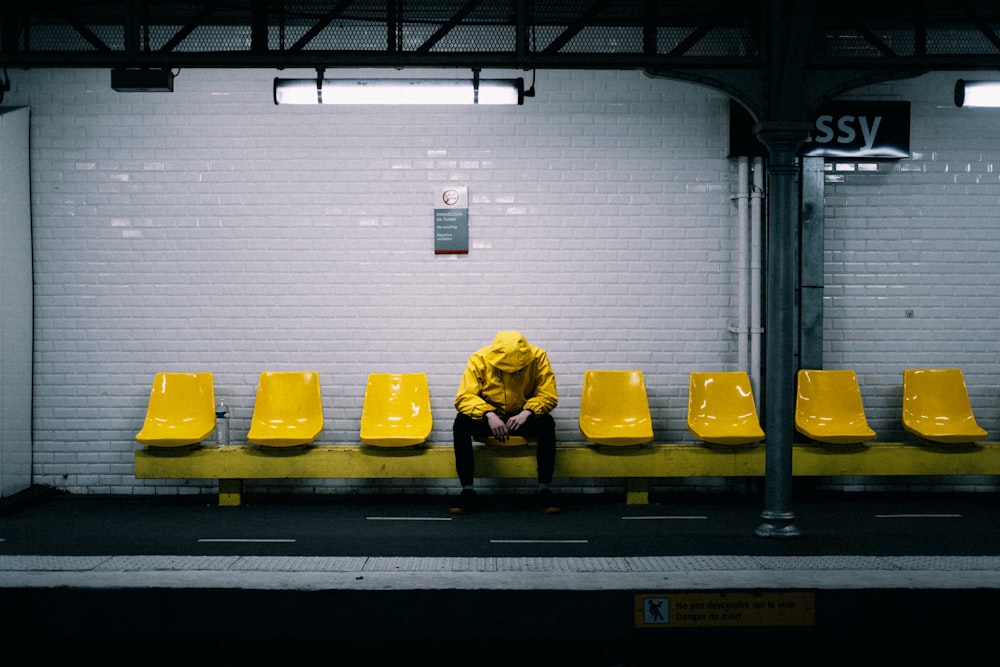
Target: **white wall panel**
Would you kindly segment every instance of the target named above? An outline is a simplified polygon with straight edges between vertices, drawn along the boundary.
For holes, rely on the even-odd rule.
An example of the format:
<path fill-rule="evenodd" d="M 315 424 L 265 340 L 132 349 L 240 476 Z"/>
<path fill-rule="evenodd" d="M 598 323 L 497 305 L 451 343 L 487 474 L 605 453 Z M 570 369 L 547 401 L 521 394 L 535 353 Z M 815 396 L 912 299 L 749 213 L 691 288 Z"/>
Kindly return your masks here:
<path fill-rule="evenodd" d="M 581 441 L 576 421 L 583 374 L 588 368 L 639 368 L 646 374 L 657 441 L 691 441 L 685 426 L 688 374 L 694 370 L 735 370 L 738 343 L 728 328 L 736 323 L 736 164 L 728 156 L 728 99 L 707 88 L 625 72 L 539 71 L 534 96 L 521 107 L 278 107 L 271 100 L 272 71 L 183 70 L 172 93 L 114 93 L 106 70 L 36 70 L 16 74 L 8 100 L 32 106 L 32 190 L 36 288 L 35 481 L 87 493 L 180 493 L 201 491 L 206 484 L 134 480 L 132 458 L 152 376 L 160 370 L 212 370 L 219 394 L 233 405 L 233 440 L 241 440 L 249 426 L 256 380 L 261 370 L 312 369 L 320 371 L 327 418 L 322 442 L 356 442 L 367 373 L 418 370 L 428 374 L 436 423 L 430 444 L 449 447 L 453 396 L 468 353 L 505 328 L 516 328 L 550 352 L 562 399 L 555 413 L 562 441 Z M 859 92 L 865 98 L 911 100 L 913 157 L 865 171 L 829 171 L 827 182 L 824 358 L 830 367 L 853 367 L 858 372 L 873 428 L 887 439 L 902 439 L 899 417 L 901 372 L 906 365 L 960 365 L 966 370 L 975 406 L 993 440 L 1000 429 L 996 379 L 1000 374 L 1000 274 L 997 270 L 1000 145 L 994 115 L 950 107 L 948 78 L 929 76 Z M 433 191 L 446 183 L 469 186 L 470 248 L 468 256 L 433 255 Z M 384 484 L 295 481 L 288 488 L 337 492 L 380 489 Z"/>

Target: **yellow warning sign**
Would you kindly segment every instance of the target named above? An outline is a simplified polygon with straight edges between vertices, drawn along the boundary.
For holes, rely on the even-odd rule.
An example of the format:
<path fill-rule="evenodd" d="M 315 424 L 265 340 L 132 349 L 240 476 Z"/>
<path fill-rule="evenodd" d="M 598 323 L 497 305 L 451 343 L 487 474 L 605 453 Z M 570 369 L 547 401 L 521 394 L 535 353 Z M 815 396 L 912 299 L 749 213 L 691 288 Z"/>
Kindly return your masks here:
<path fill-rule="evenodd" d="M 815 626 L 815 593 L 810 591 L 764 591 L 756 592 L 643 593 L 635 595 L 635 625 L 639 628 L 671 627 L 808 626 Z"/>

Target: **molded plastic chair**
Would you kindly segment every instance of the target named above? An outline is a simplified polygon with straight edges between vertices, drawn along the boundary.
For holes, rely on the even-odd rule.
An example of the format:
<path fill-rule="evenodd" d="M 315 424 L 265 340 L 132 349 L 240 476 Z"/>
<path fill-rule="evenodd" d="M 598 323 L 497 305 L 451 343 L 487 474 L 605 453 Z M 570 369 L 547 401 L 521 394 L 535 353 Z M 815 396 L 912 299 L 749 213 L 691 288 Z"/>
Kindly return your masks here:
<path fill-rule="evenodd" d="M 318 373 L 313 371 L 295 372 L 282 372 L 264 371 L 260 376 L 250 430 L 247 435 L 247 442 L 272 447 L 288 447 L 308 444 L 314 441 L 322 430 L 324 423 L 319 377 Z"/>
<path fill-rule="evenodd" d="M 433 425 L 427 379 L 425 373 L 390 374 L 386 373 L 371 373 L 368 378 L 361 419 L 360 439 L 363 444 L 386 447 L 404 447 L 424 443 L 429 436 Z"/>
<path fill-rule="evenodd" d="M 760 425 L 749 377 L 745 371 L 727 372 L 693 372 L 690 376 L 690 382 L 687 420 L 689 432 L 706 443 L 732 445 L 748 444 L 760 441 L 765 435 Z"/>
<path fill-rule="evenodd" d="M 801 433 L 816 441 L 837 444 L 855 444 L 874 439 L 877 434 L 868 426 L 856 374 L 853 370 L 799 370 L 797 380 L 795 427 Z"/>
<path fill-rule="evenodd" d="M 654 438 L 647 393 L 642 372 L 638 370 L 588 370 L 584 376 L 579 417 L 579 428 L 587 440 L 596 444 L 615 446 L 630 446 L 649 442 Z"/>
<path fill-rule="evenodd" d="M 214 398 L 214 382 L 212 373 L 174 373 L 160 372 L 154 376 L 143 426 L 135 437 L 136 441 L 147 446 L 160 447 L 181 447 L 199 443 L 208 437 L 216 426 Z"/>
<path fill-rule="evenodd" d="M 960 368 L 945 369 L 905 369 L 903 377 L 903 402 L 902 415 L 903 425 L 906 430 L 928 441 L 952 444 L 971 443 L 985 439 L 988 433 L 978 425 L 973 414 L 964 377 Z"/>

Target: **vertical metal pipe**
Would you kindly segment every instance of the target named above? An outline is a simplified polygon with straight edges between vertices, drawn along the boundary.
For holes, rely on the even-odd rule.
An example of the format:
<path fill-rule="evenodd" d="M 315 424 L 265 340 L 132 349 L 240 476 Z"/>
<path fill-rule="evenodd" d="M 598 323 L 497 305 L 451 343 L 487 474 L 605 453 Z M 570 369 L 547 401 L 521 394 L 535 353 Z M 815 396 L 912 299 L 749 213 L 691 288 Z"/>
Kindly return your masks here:
<path fill-rule="evenodd" d="M 124 48 L 127 62 L 133 62 L 140 50 L 139 41 L 139 21 L 137 13 L 137 0 L 130 0 L 125 6 L 126 13 L 123 20 L 124 38 Z M 3 24 L 7 24 L 7 16 Z M 143 26 L 149 26 L 145 22 Z"/>
<path fill-rule="evenodd" d="M 389 0 L 386 4 L 386 30 L 387 52 L 391 54 L 399 53 L 402 49 L 402 41 L 403 17 L 402 0 Z"/>
<path fill-rule="evenodd" d="M 753 163 L 753 170 L 750 203 L 750 310 L 749 360 L 751 385 L 758 403 L 757 407 L 759 412 L 763 413 L 760 398 L 762 394 L 760 383 L 762 326 L 761 318 L 762 306 L 761 276 L 762 270 L 762 202 L 764 198 L 764 175 L 763 158 L 755 157 Z"/>
<path fill-rule="evenodd" d="M 801 222 L 799 308 L 800 334 L 799 347 L 799 367 L 807 369 L 823 369 L 823 303 L 824 281 L 824 190 L 825 177 L 823 158 L 803 157 L 801 172 Z"/>
<path fill-rule="evenodd" d="M 268 40 L 268 31 L 269 25 L 268 18 L 268 0 L 251 0 L 250 17 L 251 40 L 250 51 L 253 53 L 266 53 L 269 47 Z"/>
<path fill-rule="evenodd" d="M 516 23 L 515 34 L 515 54 L 518 59 L 524 60 L 527 55 L 534 55 L 534 53 L 528 54 L 529 43 L 528 34 L 529 31 L 528 8 L 527 0 L 517 0 L 515 19 Z"/>
<path fill-rule="evenodd" d="M 748 157 L 740 156 L 738 166 L 738 191 L 737 195 L 738 215 L 738 253 L 737 268 L 738 272 L 737 289 L 737 320 L 738 354 L 739 369 L 749 371 L 748 335 L 749 327 L 748 323 L 749 299 L 748 285 L 749 271 L 749 235 L 748 200 L 749 196 L 748 185 L 749 178 L 748 171 Z"/>

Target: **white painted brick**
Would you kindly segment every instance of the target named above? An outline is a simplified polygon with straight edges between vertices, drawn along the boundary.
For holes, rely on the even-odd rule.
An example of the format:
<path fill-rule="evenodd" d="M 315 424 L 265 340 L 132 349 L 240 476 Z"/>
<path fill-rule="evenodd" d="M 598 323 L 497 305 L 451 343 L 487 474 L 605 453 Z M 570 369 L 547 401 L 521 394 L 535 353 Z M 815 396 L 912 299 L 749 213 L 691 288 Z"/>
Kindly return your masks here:
<path fill-rule="evenodd" d="M 833 367 L 853 367 L 862 379 L 869 418 L 881 439 L 906 439 L 900 420 L 902 370 L 909 367 L 962 367 L 978 419 L 994 440 L 1000 427 L 994 389 L 1000 366 L 997 350 L 997 275 L 991 258 L 1000 248 L 996 227 L 989 222 L 1000 191 L 996 178 L 981 179 L 993 169 L 981 150 L 989 143 L 986 117 L 924 103 L 935 91 L 952 85 L 955 77 L 938 74 L 880 87 L 880 92 L 911 100 L 913 106 L 912 159 L 879 165 L 879 174 L 855 173 L 827 186 L 826 230 L 828 255 L 826 284 L 825 333 L 831 343 L 824 360 Z M 914 320 L 903 319 L 907 308 L 915 310 Z"/>
<path fill-rule="evenodd" d="M 322 441 L 355 443 L 366 374 L 399 369 L 429 373 L 435 420 L 432 444 L 448 446 L 454 393 L 468 353 L 489 341 L 498 328 L 516 327 L 551 353 L 563 399 L 555 412 L 561 440 L 580 441 L 576 420 L 583 371 L 596 366 L 644 369 L 660 441 L 691 441 L 685 427 L 687 373 L 702 368 L 735 368 L 736 243 L 734 162 L 728 158 L 728 103 L 722 94 L 633 72 L 539 72 L 537 96 L 518 109 L 385 110 L 275 107 L 268 97 L 273 72 L 186 70 L 171 95 L 128 95 L 111 92 L 104 70 L 34 70 L 20 73 L 9 103 L 31 105 L 36 302 L 35 481 L 86 493 L 211 493 L 212 484 L 135 480 L 121 467 L 131 458 L 153 375 L 159 370 L 212 370 L 219 394 L 232 401 L 234 438 L 248 430 L 257 377 L 263 369 L 306 368 L 320 371 L 327 417 Z M 825 356 L 828 367 L 854 367 L 862 383 L 870 420 L 882 439 L 905 439 L 898 416 L 901 373 L 906 366 L 963 366 L 980 422 L 996 439 L 1000 424 L 995 388 L 1000 369 L 996 207 L 1000 197 L 1000 150 L 989 117 L 920 101 L 955 78 L 935 75 L 878 86 L 877 93 L 913 101 L 912 159 L 878 164 L 877 171 L 828 171 L 826 218 Z M 434 257 L 431 193 L 446 182 L 470 186 L 470 255 Z M 261 489 L 351 492 L 359 482 L 260 483 Z M 402 482 L 377 489 L 428 489 L 436 485 Z"/>

